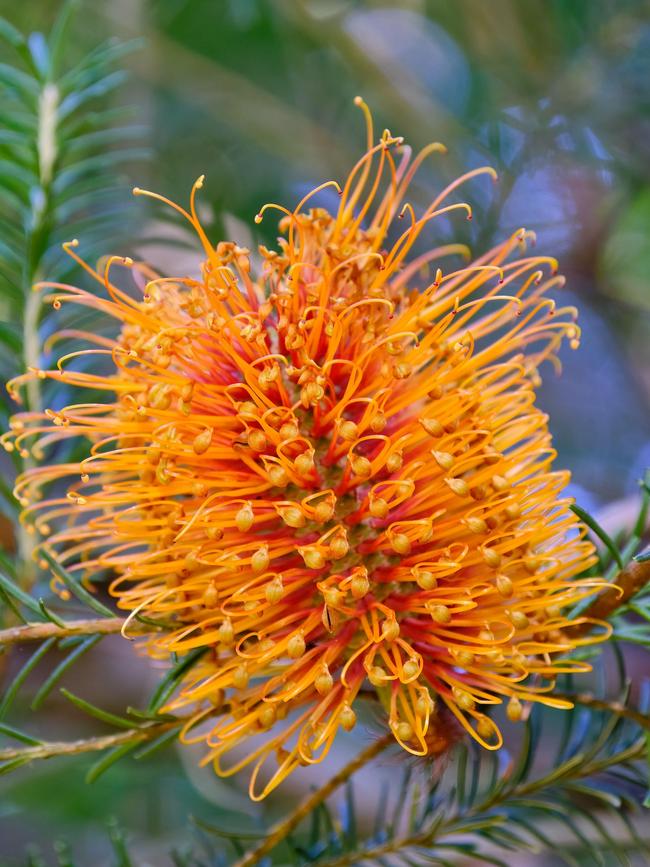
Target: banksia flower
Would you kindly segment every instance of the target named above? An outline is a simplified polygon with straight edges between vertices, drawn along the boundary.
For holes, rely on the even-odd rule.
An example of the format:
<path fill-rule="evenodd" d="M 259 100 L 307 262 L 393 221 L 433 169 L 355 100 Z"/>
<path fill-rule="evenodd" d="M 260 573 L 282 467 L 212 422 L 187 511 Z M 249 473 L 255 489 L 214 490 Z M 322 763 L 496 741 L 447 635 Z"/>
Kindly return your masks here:
<path fill-rule="evenodd" d="M 99 294 L 50 283 L 54 305 L 75 302 L 114 318 L 120 326 L 116 339 L 82 335 L 93 347 L 63 357 L 55 371 L 31 371 L 11 386 L 15 395 L 27 377 L 49 377 L 71 388 L 97 390 L 95 401 L 16 417 L 5 444 L 26 453 L 72 437 L 85 438 L 87 456 L 80 463 L 46 464 L 26 473 L 16 486 L 26 521 L 69 572 L 88 583 L 107 573 L 120 608 L 169 625 L 146 642 L 151 655 L 201 653 L 166 710 L 190 709 L 184 739 L 206 741 L 206 757 L 222 775 L 252 764 L 251 797 L 263 797 L 298 765 L 318 762 L 327 754 L 339 730 L 354 728 L 359 694 L 375 695 L 397 742 L 413 755 L 427 756 L 446 743 L 439 716 L 450 713 L 485 748 L 496 749 L 503 739 L 489 709 L 505 702 L 509 719 L 520 719 L 530 701 L 567 708 L 552 692 L 558 673 L 588 671 L 589 665 L 566 657 L 584 638 L 567 612 L 598 585 L 577 577 L 595 558 L 563 494 L 568 475 L 550 469 L 554 457 L 545 416 L 534 404 L 541 362 L 555 359 L 563 337 L 576 347 L 580 338 L 573 307 L 556 308 L 548 294 L 563 286 L 554 260 L 524 252 L 531 235 L 522 229 L 466 267 L 445 265 L 462 251 L 458 244 L 412 253 L 418 237 L 442 214 L 472 217 L 469 206 L 452 200 L 459 185 L 492 169 L 473 170 L 446 187 L 419 217 L 404 197 L 422 161 L 442 146 L 432 145 L 417 156 L 387 131 L 375 142 L 368 108 L 359 100 L 367 119 L 368 147 L 342 188 L 332 182 L 316 189 L 291 210 L 267 204 L 255 221 L 274 208 L 282 212 L 277 250 L 261 247 L 262 266 L 255 270 L 248 251 L 229 241 L 211 245 L 195 213 L 196 182 L 187 212 L 174 205 L 197 231 L 206 256 L 198 278 L 161 278 L 143 264 L 111 256 L 96 270 L 79 260 L 101 287 Z M 328 185 L 340 195 L 334 214 L 307 203 Z M 113 282 L 114 269 L 130 269 L 134 290 L 128 292 Z M 105 357 L 97 373 L 75 364 L 86 353 Z M 251 735 L 260 735 L 229 766 L 225 755 Z"/>

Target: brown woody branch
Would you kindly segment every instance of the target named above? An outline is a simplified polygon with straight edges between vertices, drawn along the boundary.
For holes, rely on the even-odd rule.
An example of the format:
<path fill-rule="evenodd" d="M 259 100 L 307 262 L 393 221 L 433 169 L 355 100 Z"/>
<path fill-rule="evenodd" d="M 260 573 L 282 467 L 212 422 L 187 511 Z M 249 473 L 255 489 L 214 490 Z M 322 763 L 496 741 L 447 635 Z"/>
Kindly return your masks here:
<path fill-rule="evenodd" d="M 52 637 L 59 638 L 78 635 L 107 634 L 119 633 L 124 623 L 123 619 L 119 617 L 105 618 L 83 619 L 65 622 L 63 626 L 53 622 L 30 623 L 13 627 L 0 631 L 0 647 L 13 644 L 45 640 Z M 129 627 L 129 633 L 146 633 L 155 631 L 156 627 L 142 623 L 134 620 Z"/>
<path fill-rule="evenodd" d="M 17 759 L 36 760 L 49 758 L 62 755 L 73 755 L 87 752 L 100 751 L 128 743 L 146 742 L 173 728 L 178 728 L 183 721 L 175 720 L 156 723 L 123 731 L 115 734 L 87 738 L 74 741 L 52 742 L 44 742 L 37 745 L 23 747 L 7 748 L 0 750 L 0 764 Z"/>
<path fill-rule="evenodd" d="M 619 572 L 612 585 L 601 591 L 591 603 L 584 613 L 584 617 L 600 620 L 605 620 L 646 586 L 650 583 L 650 561 L 638 561 L 632 560 Z M 581 625 L 578 629 L 582 632 L 590 630 L 590 623 Z"/>

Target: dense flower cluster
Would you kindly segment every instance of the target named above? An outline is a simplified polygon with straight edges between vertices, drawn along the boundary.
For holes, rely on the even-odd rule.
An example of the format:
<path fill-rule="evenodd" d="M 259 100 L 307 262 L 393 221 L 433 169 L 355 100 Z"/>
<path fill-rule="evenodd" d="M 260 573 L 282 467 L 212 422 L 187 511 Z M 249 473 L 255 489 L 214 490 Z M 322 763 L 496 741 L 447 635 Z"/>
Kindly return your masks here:
<path fill-rule="evenodd" d="M 112 256 L 96 271 L 82 263 L 105 291 L 96 295 L 67 285 L 52 287 L 55 306 L 73 301 L 115 318 L 121 327 L 115 340 L 83 334 L 96 347 L 63 357 L 54 371 L 30 371 L 93 395 L 84 403 L 16 417 L 5 446 L 33 452 L 71 436 L 86 438 L 89 454 L 79 463 L 43 465 L 22 477 L 16 492 L 25 505 L 24 519 L 71 573 L 90 583 L 108 571 L 120 608 L 172 624 L 147 642 L 148 651 L 158 656 L 204 649 L 167 709 L 192 708 L 185 738 L 204 741 L 219 774 L 253 763 L 251 794 L 261 798 L 298 765 L 318 762 L 327 754 L 339 729 L 353 729 L 359 693 L 376 695 L 397 741 L 413 755 L 430 755 L 446 743 L 438 721 L 445 706 L 481 745 L 498 749 L 503 738 L 488 709 L 503 702 L 514 721 L 532 700 L 566 708 L 552 693 L 557 673 L 586 671 L 588 665 L 565 657 L 580 642 L 566 615 L 596 584 L 575 577 L 593 562 L 593 552 L 562 494 L 568 474 L 550 470 L 554 455 L 545 417 L 533 400 L 540 362 L 554 358 L 563 338 L 579 344 L 574 308 L 557 309 L 547 294 L 563 285 L 553 260 L 524 253 L 529 235 L 522 229 L 469 265 L 446 270 L 443 263 L 462 252 L 458 244 L 412 253 L 421 231 L 442 214 L 472 214 L 468 205 L 449 200 L 459 184 L 491 169 L 477 169 L 448 185 L 419 217 L 403 198 L 414 175 L 435 144 L 412 159 L 409 148 L 386 131 L 376 143 L 366 106 L 359 100 L 368 120 L 368 148 L 340 189 L 338 209 L 305 208 L 319 188 L 282 216 L 277 250 L 261 249 L 262 265 L 253 268 L 249 251 L 229 241 L 211 245 L 196 215 L 194 186 L 188 213 L 174 204 L 196 229 L 206 253 L 199 278 L 161 278 L 143 264 Z M 131 269 L 136 294 L 121 289 L 111 280 L 116 266 Z M 88 372 L 88 353 L 97 353 L 110 363 L 110 372 Z M 230 768 L 223 768 L 224 754 L 257 733 Z"/>

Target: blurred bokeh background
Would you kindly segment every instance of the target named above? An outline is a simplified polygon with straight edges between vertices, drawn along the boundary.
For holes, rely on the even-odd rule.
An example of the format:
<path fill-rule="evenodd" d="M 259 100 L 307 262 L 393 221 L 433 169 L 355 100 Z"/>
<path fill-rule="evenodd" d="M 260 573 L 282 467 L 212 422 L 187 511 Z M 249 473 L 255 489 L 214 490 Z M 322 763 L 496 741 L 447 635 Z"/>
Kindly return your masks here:
<path fill-rule="evenodd" d="M 183 202 L 195 177 L 205 172 L 204 215 L 214 240 L 226 235 L 248 245 L 274 239 L 272 220 L 255 227 L 252 218 L 265 201 L 290 204 L 323 179 L 342 179 L 364 146 L 363 121 L 352 97 L 362 94 L 374 112 L 379 129 L 387 126 L 417 148 L 435 139 L 446 143 L 449 153 L 428 163 L 414 195 L 425 205 L 428 192 L 466 169 L 490 163 L 501 176 L 496 187 L 481 179 L 468 185 L 463 194 L 474 206 L 475 220 L 444 223 L 435 228 L 439 239 L 458 238 L 478 252 L 521 225 L 536 232 L 540 251 L 558 256 L 567 281 L 562 300 L 580 306 L 583 337 L 580 351 L 563 353 L 564 376 L 547 371 L 539 401 L 549 412 L 560 464 L 572 470 L 576 497 L 585 508 L 600 509 L 634 495 L 637 479 L 650 459 L 650 3 L 645 0 L 436 0 L 110 0 L 84 0 L 72 22 L 72 46 L 80 55 L 102 39 L 143 37 L 142 45 L 124 60 L 132 78 L 118 98 L 135 106 L 151 155 L 115 178 L 124 190 L 119 208 L 136 209 L 127 189 L 133 182 Z M 171 841 L 180 847 L 196 832 L 188 827 L 188 813 L 223 823 L 226 808 L 242 807 L 237 791 L 192 770 L 195 757 L 168 752 L 150 763 L 123 762 L 90 789 L 83 784 L 83 761 L 58 761 L 0 783 L 0 859 L 16 864 L 26 845 L 66 836 L 88 864 L 100 864 L 107 851 L 103 827 L 114 814 L 142 852 L 143 863 L 166 864 Z M 188 253 L 162 223 L 158 210 L 140 209 L 135 237 L 157 236 L 149 245 L 107 237 L 107 252 L 145 251 L 171 271 L 187 270 Z M 133 665 L 130 650 L 111 638 L 114 664 L 104 673 L 90 655 L 74 676 L 92 694 L 104 677 L 114 678 L 121 702 L 137 701 L 149 682 L 146 664 Z M 0 13 L 24 31 L 48 29 L 59 5 L 51 0 L 0 0 Z M 70 735 L 70 715 L 52 697 L 46 728 Z"/>

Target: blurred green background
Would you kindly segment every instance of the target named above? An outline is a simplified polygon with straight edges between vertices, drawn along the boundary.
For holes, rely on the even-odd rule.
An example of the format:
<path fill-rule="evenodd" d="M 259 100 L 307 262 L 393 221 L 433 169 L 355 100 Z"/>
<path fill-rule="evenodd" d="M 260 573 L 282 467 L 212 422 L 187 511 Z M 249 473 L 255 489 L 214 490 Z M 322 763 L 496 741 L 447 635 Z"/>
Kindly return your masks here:
<path fill-rule="evenodd" d="M 434 139 L 446 143 L 450 153 L 427 166 L 414 196 L 423 205 L 431 191 L 465 169 L 491 163 L 501 175 L 496 187 L 478 179 L 463 194 L 475 208 L 474 222 L 441 223 L 436 237 L 464 240 L 477 252 L 522 225 L 538 233 L 538 250 L 558 256 L 568 283 L 561 300 L 580 306 L 583 341 L 578 353 L 564 352 L 562 379 L 547 369 L 539 403 L 549 411 L 560 464 L 571 468 L 578 502 L 592 510 L 630 496 L 650 454 L 650 3 L 640 0 L 409 0 L 400 3 L 360 0 L 84 0 L 74 18 L 69 50 L 80 55 L 106 37 L 145 37 L 142 46 L 125 60 L 132 78 L 118 98 L 135 105 L 152 157 L 130 168 L 120 208 L 137 209 L 127 190 L 134 182 L 183 202 L 199 173 L 208 176 L 201 198 L 213 239 L 228 235 L 246 245 L 274 239 L 272 219 L 255 228 L 251 218 L 266 200 L 290 204 L 323 179 L 342 179 L 364 146 L 363 121 L 352 97 L 361 93 L 372 108 L 380 131 L 385 125 L 417 148 Z M 26 864 L 23 853 L 30 842 L 49 847 L 56 836 L 68 838 L 84 864 L 102 864 L 108 850 L 103 828 L 110 814 L 116 815 L 146 864 L 171 864 L 167 851 L 197 834 L 188 827 L 188 812 L 223 824 L 225 806 L 243 806 L 231 789 L 193 771 L 194 755 L 170 752 L 149 763 L 122 762 L 90 789 L 83 784 L 83 762 L 57 761 L 0 784 L 0 860 Z M 188 253 L 173 242 L 161 243 L 161 213 L 140 207 L 137 237 L 158 236 L 149 246 L 107 237 L 107 252 L 144 251 L 171 272 L 187 270 Z M 145 664 L 133 666 L 131 649 L 113 640 L 101 663 L 116 671 L 115 707 L 138 700 L 150 679 Z M 58 8 L 51 0 L 0 0 L 0 13 L 22 30 L 47 30 Z M 91 657 L 74 674 L 78 692 L 109 694 Z M 71 715 L 51 698 L 48 717 L 39 715 L 41 730 L 71 736 Z"/>

